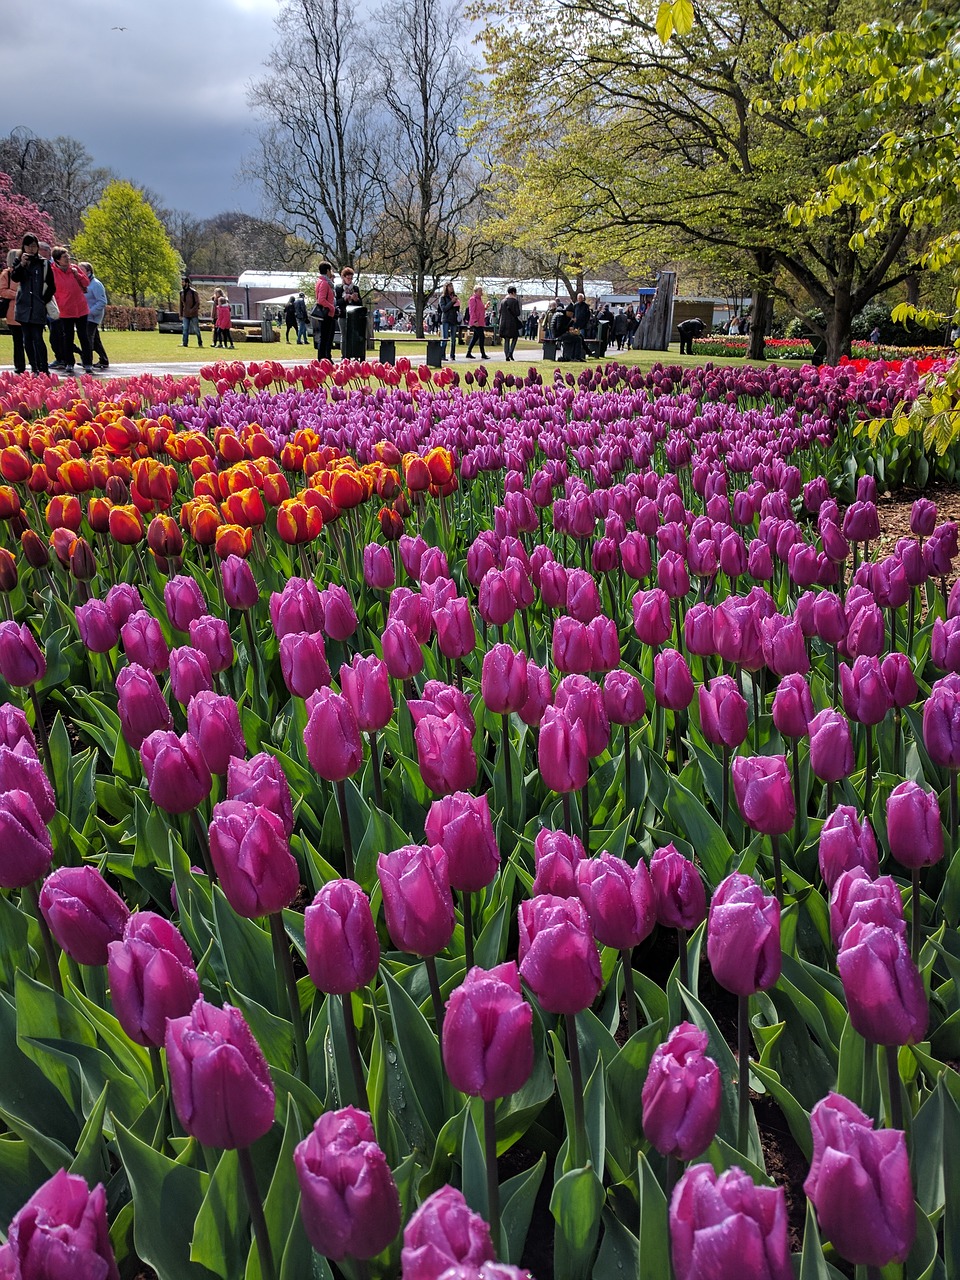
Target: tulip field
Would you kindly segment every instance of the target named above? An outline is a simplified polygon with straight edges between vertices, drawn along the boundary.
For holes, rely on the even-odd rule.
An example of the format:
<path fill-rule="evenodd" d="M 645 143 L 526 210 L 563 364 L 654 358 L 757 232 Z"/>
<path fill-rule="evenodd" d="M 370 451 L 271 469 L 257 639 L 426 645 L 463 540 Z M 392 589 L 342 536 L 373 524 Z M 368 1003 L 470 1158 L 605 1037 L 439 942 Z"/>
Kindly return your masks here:
<path fill-rule="evenodd" d="M 23 1280 L 316 1280 L 400 1277 L 404 1280 L 666 1280 L 945 1280 L 960 1275 L 960 598 L 957 527 L 918 495 L 906 537 L 882 537 L 878 501 L 897 458 L 870 452 L 876 422 L 915 402 L 934 363 L 858 361 L 836 367 L 596 367 L 575 375 L 360 364 L 213 364 L 198 377 L 106 381 L 0 376 L 0 1224 L 0 1276 Z"/>

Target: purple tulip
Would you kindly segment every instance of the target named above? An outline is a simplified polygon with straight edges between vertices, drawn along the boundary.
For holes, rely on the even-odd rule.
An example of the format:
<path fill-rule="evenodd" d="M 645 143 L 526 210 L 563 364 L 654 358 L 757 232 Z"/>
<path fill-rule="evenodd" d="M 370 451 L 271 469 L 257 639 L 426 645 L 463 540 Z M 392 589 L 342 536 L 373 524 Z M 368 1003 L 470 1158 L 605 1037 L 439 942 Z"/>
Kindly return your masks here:
<path fill-rule="evenodd" d="M 960 676 L 951 674 L 935 682 L 924 705 L 923 716 L 923 738 L 928 754 L 935 765 L 955 771 L 960 769 Z"/>
<path fill-rule="evenodd" d="M 498 569 L 492 568 L 485 573 L 479 587 L 477 603 L 478 611 L 488 626 L 503 626 L 510 622 L 516 613 L 517 602 L 504 573 Z"/>
<path fill-rule="evenodd" d="M 356 654 L 349 666 L 343 664 L 340 669 L 340 684 L 342 693 L 351 707 L 361 732 L 371 733 L 381 731 L 392 719 L 394 707 L 387 667 L 385 663 L 374 655 L 364 656 Z"/>
<path fill-rule="evenodd" d="M 51 838 L 31 796 L 26 791 L 12 790 L 0 793 L 0 888 L 21 888 L 34 882 L 49 871 L 53 855 Z"/>
<path fill-rule="evenodd" d="M 12 749 L 17 748 L 21 742 L 26 742 L 36 755 L 37 749 L 36 739 L 23 711 L 19 708 L 10 703 L 1 703 L 0 708 L 0 745 L 6 746 Z"/>
<path fill-rule="evenodd" d="M 82 643 L 89 652 L 101 654 L 109 652 L 119 641 L 119 627 L 107 603 L 93 597 L 82 605 L 76 606 L 74 611 Z"/>
<path fill-rule="evenodd" d="M 749 670 L 758 670 L 763 664 L 762 645 L 760 635 L 760 619 L 755 605 L 749 600 L 729 595 L 714 608 L 713 627 L 716 652 L 721 658 Z"/>
<path fill-rule="evenodd" d="M 582 720 L 553 705 L 545 710 L 539 729 L 538 746 L 538 767 L 545 786 L 561 794 L 579 790 L 588 782 L 589 762 L 587 732 Z"/>
<path fill-rule="evenodd" d="M 291 853 L 281 819 L 266 808 L 242 801 L 227 800 L 215 805 L 209 828 L 209 838 L 211 858 L 227 900 L 238 915 L 249 918 L 273 914 L 291 905 L 298 891 L 300 878 L 296 861 Z"/>
<path fill-rule="evenodd" d="M 169 657 L 171 691 L 176 701 L 185 707 L 198 692 L 213 690 L 213 679 L 208 660 L 202 652 L 189 646 L 183 646 L 171 650 Z"/>
<path fill-rule="evenodd" d="M 164 587 L 164 602 L 171 626 L 184 633 L 188 632 L 190 622 L 208 613 L 207 605 L 198 583 L 191 576 L 179 575 L 168 580 Z"/>
<path fill-rule="evenodd" d="M 688 653 L 698 656 L 709 656 L 715 652 L 714 621 L 714 611 L 712 606 L 701 601 L 691 607 L 684 617 L 684 645 Z"/>
<path fill-rule="evenodd" d="M 692 677 L 686 660 L 678 650 L 668 648 L 656 654 L 654 658 L 654 698 L 659 705 L 674 711 L 681 710 L 688 707 L 693 698 L 694 689 Z"/>
<path fill-rule="evenodd" d="M 500 853 L 496 842 L 487 795 L 473 796 L 465 792 L 457 792 L 432 802 L 425 821 L 425 836 L 430 845 L 441 845 L 447 854 L 450 885 L 458 891 L 472 893 L 486 887 L 495 879 L 500 863 Z"/>
<path fill-rule="evenodd" d="M 706 895 L 703 881 L 695 865 L 678 851 L 672 843 L 655 850 L 650 862 L 650 876 L 655 895 L 657 921 L 663 926 L 680 930 L 691 931 L 707 917 Z"/>
<path fill-rule="evenodd" d="M 476 634 L 469 603 L 465 598 L 457 596 L 451 599 L 444 605 L 433 612 L 433 619 L 437 635 L 437 646 L 443 656 L 453 661 L 462 659 L 474 651 L 476 644 Z"/>
<path fill-rule="evenodd" d="M 159 621 L 146 611 L 140 611 L 131 615 L 121 627 L 121 638 L 125 654 L 130 663 L 138 665 L 157 675 L 167 670 L 169 663 L 169 650 Z"/>
<path fill-rule="evenodd" d="M 169 921 L 154 913 L 145 911 L 129 916 L 121 940 L 110 942 L 107 947 L 108 979 L 115 1013 L 126 1034 L 138 1044 L 157 1048 L 163 1045 L 168 1018 L 182 1017 L 192 1008 L 199 995 L 199 982 L 190 949 L 179 930 Z"/>
<path fill-rule="evenodd" d="M 325 993 L 341 995 L 356 991 L 371 982 L 379 966 L 380 948 L 369 900 L 361 887 L 352 880 L 338 879 L 324 884 L 305 913 L 305 938 L 307 966 L 312 981 L 317 988 Z"/>
<path fill-rule="evenodd" d="M 241 1012 L 227 1004 L 220 1009 L 199 998 L 188 1015 L 167 1021 L 165 1044 L 173 1101 L 183 1129 L 204 1146 L 234 1149 L 251 1145 L 269 1131 L 274 1121 L 275 1093 L 264 1056 Z"/>
<path fill-rule="evenodd" d="M 478 766 L 469 725 L 455 713 L 444 716 L 425 714 L 416 725 L 414 736 L 420 772 L 426 786 L 436 794 L 441 796 L 460 791 L 467 791 L 476 784 Z"/>
<path fill-rule="evenodd" d="M 765 662 L 776 675 L 805 674 L 809 671 L 810 663 L 806 651 L 802 630 L 796 619 L 775 614 L 771 617 L 762 619 L 760 629 L 762 649 Z"/>
<path fill-rule="evenodd" d="M 646 714 L 647 710 L 643 687 L 638 678 L 630 673 L 621 669 L 612 670 L 606 675 L 603 686 L 603 700 L 608 719 L 612 723 L 629 726 L 639 722 Z"/>
<path fill-rule="evenodd" d="M 247 560 L 232 554 L 222 563 L 221 572 L 223 582 L 224 600 L 228 607 L 241 611 L 249 611 L 259 602 L 259 589 L 250 566 Z"/>
<path fill-rule="evenodd" d="M 863 724 L 872 726 L 882 721 L 890 707 L 890 694 L 882 673 L 879 659 L 861 654 L 855 661 L 852 668 L 842 662 L 839 667 L 840 681 L 844 709 L 849 718 Z"/>
<path fill-rule="evenodd" d="M 855 867 L 862 867 L 871 878 L 876 878 L 879 870 L 877 843 L 870 824 L 865 818 L 861 822 L 853 806 L 841 805 L 826 820 L 821 829 L 819 847 L 819 865 L 824 882 L 831 891 L 840 874 Z"/>
<path fill-rule="evenodd" d="M 548 667 L 540 667 L 528 660 L 527 667 L 527 694 L 523 704 L 517 713 L 520 719 L 529 727 L 538 728 L 542 721 L 546 708 L 552 703 L 553 691 L 550 673 Z"/>
<path fill-rule="evenodd" d="M 72 1277 L 76 1280 L 119 1280 L 119 1273 L 110 1239 L 106 1210 L 106 1191 L 101 1183 L 91 1191 L 83 1177 L 60 1170 L 40 1186 L 14 1216 L 8 1230 L 8 1243 L 0 1255 L 0 1267 L 7 1267 L 0 1274 L 13 1280 L 50 1280 L 56 1277 Z"/>
<path fill-rule="evenodd" d="M 892 1129 L 874 1130 L 874 1121 L 848 1099 L 833 1092 L 816 1104 L 810 1117 L 813 1140 L 813 1159 L 803 1189 L 815 1208 L 820 1229 L 845 1259 L 856 1264 L 879 1268 L 891 1262 L 903 1262 L 911 1250 L 916 1232 L 916 1214 L 905 1132 Z"/>
<path fill-rule="evenodd" d="M 586 909 L 578 899 L 545 895 L 522 901 L 519 910 L 519 966 L 521 975 L 545 1011 L 558 1014 L 574 1014 L 588 1008 L 599 994 L 602 984 L 599 956 Z"/>
<path fill-rule="evenodd" d="M 666 1041 L 659 1045 L 652 1056 L 642 1090 L 643 1132 L 655 1149 L 665 1156 L 673 1156 L 685 1162 L 695 1158 L 708 1148 L 716 1135 L 721 1113 L 723 1086 L 719 1069 L 715 1061 L 707 1055 L 708 1036 L 689 1022 L 683 1022 L 673 1028 Z"/>
<path fill-rule="evenodd" d="M 288 839 L 294 828 L 292 800 L 289 784 L 278 759 L 267 753 L 261 753 L 246 761 L 235 756 L 229 760 L 227 772 L 227 799 L 248 802 L 268 809 L 279 818 Z"/>
<path fill-rule="evenodd" d="M 911 956 L 904 929 L 862 920 L 850 926 L 844 933 L 837 962 L 852 1025 L 865 1039 L 874 1044 L 895 1045 L 917 1043 L 925 1038 L 929 1014 L 922 978 Z"/>
<path fill-rule="evenodd" d="M 52 935 L 62 950 L 79 964 L 93 966 L 107 964 L 109 943 L 121 940 L 130 911 L 120 897 L 107 883 L 97 869 L 89 865 L 57 868 L 45 881 L 40 892 L 40 907 Z"/>
<path fill-rule="evenodd" d="M 31 797 L 43 823 L 50 823 L 56 812 L 56 800 L 52 785 L 34 749 L 25 739 L 15 749 L 0 745 L 0 793 L 14 791 L 25 792 Z"/>
<path fill-rule="evenodd" d="M 227 774 L 230 762 L 233 758 L 246 756 L 246 744 L 241 726 L 237 704 L 231 697 L 205 690 L 196 694 L 190 701 L 187 711 L 188 730 L 198 743 L 202 755 L 211 773 L 223 777 Z"/>
<path fill-rule="evenodd" d="M 527 696 L 526 670 L 527 662 L 525 653 L 515 651 L 509 644 L 497 644 L 490 648 L 484 656 L 481 677 L 481 693 L 486 707 L 495 714 L 508 715 L 520 709 Z"/>
<path fill-rule="evenodd" d="M 447 1002 L 442 1035 L 442 1050 L 445 1069 L 454 1087 L 463 1093 L 489 1101 L 514 1094 L 525 1084 L 534 1067 L 533 1009 L 522 997 L 517 964 L 511 961 L 487 971 L 479 967 L 472 968 L 461 985 L 452 992 Z"/>
<path fill-rule="evenodd" d="M 294 1163 L 301 1194 L 300 1210 L 305 1232 L 314 1250 L 337 1263 L 348 1257 L 370 1259 L 386 1248 L 400 1231 L 401 1205 L 397 1188 L 385 1156 L 376 1139 L 369 1114 L 349 1107 L 321 1114 L 309 1135 L 294 1149 Z"/>
<path fill-rule="evenodd" d="M 852 924 L 863 921 L 901 931 L 905 930 L 902 899 L 899 887 L 891 877 L 885 876 L 872 879 L 861 865 L 839 874 L 831 892 L 830 909 L 831 938 L 839 950 L 846 932 Z"/>
<path fill-rule="evenodd" d="M 397 620 L 388 622 L 382 634 L 381 640 L 383 659 L 391 676 L 396 679 L 409 680 L 423 669 L 424 661 L 423 651 L 414 634 L 404 622 Z"/>
<path fill-rule="evenodd" d="M 906 654 L 894 651 L 885 655 L 881 661 L 881 672 L 889 694 L 891 705 L 896 708 L 903 709 L 918 700 L 918 689 L 910 659 Z"/>
<path fill-rule="evenodd" d="M 849 723 L 843 715 L 831 708 L 827 708 L 814 716 L 809 725 L 810 757 L 810 767 L 815 776 L 828 783 L 833 783 L 852 774 L 854 767 L 854 753 Z"/>
<path fill-rule="evenodd" d="M 145 609 L 144 603 L 138 590 L 132 584 L 118 583 L 108 590 L 105 600 L 118 629 L 122 627 L 130 616 Z"/>
<path fill-rule="evenodd" d="M 675 1188 L 670 1204 L 669 1217 L 673 1263 L 676 1280 L 701 1280 L 708 1275 L 714 1280 L 733 1280 L 750 1275 L 751 1280 L 792 1280 L 785 1195 L 782 1187 L 759 1187 L 735 1165 L 718 1175 L 709 1163 L 690 1166 Z"/>
<path fill-rule="evenodd" d="M 733 761 L 732 772 L 735 796 L 743 819 L 753 830 L 773 836 L 784 834 L 793 826 L 796 814 L 791 778 L 784 755 L 763 757 L 738 757 Z"/>
<path fill-rule="evenodd" d="M 665 591 L 659 587 L 637 592 L 633 598 L 633 609 L 634 629 L 641 642 L 655 648 L 664 643 L 672 633 L 672 621 L 670 609 L 670 600 Z"/>
<path fill-rule="evenodd" d="M 591 635 L 587 625 L 567 615 L 562 615 L 554 621 L 551 650 L 554 666 L 562 673 L 586 674 L 594 669 L 593 660 L 594 656 Z"/>
<path fill-rule="evenodd" d="M 451 939 L 455 925 L 455 917 L 446 852 L 438 845 L 409 845 L 378 857 L 377 870 L 382 891 L 387 928 L 394 945 L 400 950 L 423 957 L 434 956 L 444 949 Z"/>
<path fill-rule="evenodd" d="M 453 714 L 466 726 L 471 737 L 475 734 L 476 726 L 469 700 L 465 694 L 454 686 L 438 681 L 426 681 L 421 699 L 412 699 L 406 702 L 415 726 L 426 716 L 445 717 Z"/>
<path fill-rule="evenodd" d="M 583 845 L 578 837 L 565 832 L 541 828 L 534 841 L 535 875 L 532 896 L 541 896 L 547 894 L 559 897 L 579 897 L 577 874 L 578 865 L 585 856 Z"/>
<path fill-rule="evenodd" d="M 0 675 L 9 685 L 22 688 L 32 686 L 42 680 L 46 672 L 46 660 L 27 624 L 20 625 L 12 621 L 0 622 Z"/>
<path fill-rule="evenodd" d="M 807 735 L 814 712 L 812 696 L 806 677 L 796 673 L 787 676 L 781 681 L 774 696 L 772 707 L 773 723 L 782 737 L 797 739 Z"/>
<path fill-rule="evenodd" d="M 350 595 L 344 587 L 333 582 L 320 593 L 321 605 L 323 612 L 323 631 L 330 639 L 343 643 L 354 634 L 359 622 Z"/>
<path fill-rule="evenodd" d="M 656 922 L 656 897 L 646 864 L 641 857 L 636 868 L 605 851 L 598 858 L 583 858 L 576 867 L 576 882 L 580 898 L 588 912 L 595 938 L 601 945 L 613 947 L 621 951 L 633 948 L 649 935 Z M 534 893 L 540 892 L 535 884 Z"/>
<path fill-rule="evenodd" d="M 189 732 L 179 738 L 173 731 L 156 730 L 143 741 L 140 748 L 141 761 L 152 801 L 168 813 L 185 813 L 197 807 L 209 794 L 212 787 L 212 775 L 196 740 Z"/>
<path fill-rule="evenodd" d="M 748 729 L 748 710 L 746 701 L 739 691 L 733 678 L 728 676 L 720 676 L 699 687 L 698 694 L 701 729 L 706 740 L 713 745 L 734 750 L 746 740 Z"/>
<path fill-rule="evenodd" d="M 308 722 L 304 732 L 304 739 L 310 764 L 318 775 L 328 781 L 340 782 L 356 773 L 362 765 L 363 749 L 357 720 L 348 701 L 328 688 L 321 688 L 307 702 Z"/>
<path fill-rule="evenodd" d="M 888 840 L 892 856 L 903 866 L 916 869 L 932 865 L 944 856 L 944 837 L 938 798 L 935 792 L 927 791 L 915 782 L 907 780 L 895 787 L 888 797 L 886 808 Z"/>
<path fill-rule="evenodd" d="M 593 620 L 601 611 L 600 595 L 596 582 L 590 573 L 582 568 L 567 569 L 565 605 L 568 615 L 585 624 Z"/>
<path fill-rule="evenodd" d="M 323 630 L 324 621 L 322 600 L 318 589 L 313 581 L 295 577 L 288 580 L 281 592 L 270 594 L 269 609 L 271 623 L 279 640 L 288 634 L 301 632 L 312 633 Z"/>
<path fill-rule="evenodd" d="M 714 976 L 721 986 L 739 996 L 748 996 L 775 985 L 781 974 L 780 908 L 776 898 L 765 896 L 762 889 L 750 876 L 734 873 L 721 882 L 713 896 L 710 907 L 707 932 L 707 953 Z"/>
<path fill-rule="evenodd" d="M 495 1254 L 488 1225 L 479 1214 L 472 1211 L 460 1191 L 446 1184 L 428 1197 L 412 1215 L 404 1231 L 401 1261 L 403 1280 L 437 1280 L 446 1271 L 461 1264 L 469 1266 L 474 1273 L 482 1264 L 493 1261 Z"/>
<path fill-rule="evenodd" d="M 561 679 L 557 687 L 555 697 L 555 708 L 568 716 L 580 719 L 586 732 L 588 754 L 592 759 L 601 754 L 609 746 L 610 729 L 604 705 L 602 688 L 584 675 L 569 675 Z"/>
<path fill-rule="evenodd" d="M 363 548 L 363 571 L 365 583 L 373 589 L 387 591 L 395 585 L 395 571 L 392 557 L 389 549 L 382 544 L 370 543 Z"/>
<path fill-rule="evenodd" d="M 191 645 L 206 656 L 211 672 L 215 674 L 228 669 L 232 665 L 234 658 L 234 648 L 228 624 L 223 619 L 210 615 L 205 615 L 190 622 L 189 631 Z"/>

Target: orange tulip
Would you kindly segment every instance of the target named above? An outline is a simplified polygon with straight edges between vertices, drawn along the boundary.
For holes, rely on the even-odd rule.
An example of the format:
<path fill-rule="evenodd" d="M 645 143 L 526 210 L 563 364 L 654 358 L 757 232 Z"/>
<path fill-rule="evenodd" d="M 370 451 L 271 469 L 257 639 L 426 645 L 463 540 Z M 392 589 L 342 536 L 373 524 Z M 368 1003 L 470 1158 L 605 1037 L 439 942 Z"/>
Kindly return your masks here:
<path fill-rule="evenodd" d="M 87 521 L 90 527 L 95 533 L 106 534 L 109 530 L 109 515 L 112 505 L 108 498 L 100 496 L 92 496 L 88 499 L 87 514 Z"/>
<path fill-rule="evenodd" d="M 435 446 L 428 451 L 425 459 L 430 475 L 431 482 L 439 487 L 448 484 L 455 474 L 455 464 L 453 455 L 449 450 L 441 446 Z"/>
<path fill-rule="evenodd" d="M 128 417 L 122 416 L 112 422 L 105 428 L 104 435 L 105 442 L 112 452 L 119 454 L 127 453 L 140 443 L 143 438 L 140 425 Z"/>
<path fill-rule="evenodd" d="M 297 472 L 301 471 L 304 465 L 305 451 L 303 447 L 288 441 L 281 450 L 280 459 L 281 465 L 285 470 Z"/>
<path fill-rule="evenodd" d="M 243 444 L 230 429 L 220 428 L 215 434 L 215 442 L 218 456 L 229 466 L 238 463 L 247 456 Z"/>
<path fill-rule="evenodd" d="M 277 513 L 277 534 L 287 545 L 297 545 L 310 541 L 319 535 L 323 526 L 323 520 L 319 508 L 292 497 L 280 504 Z"/>
<path fill-rule="evenodd" d="M 401 463 L 402 457 L 400 451 L 392 441 L 383 440 L 374 445 L 373 453 L 376 459 L 390 467 L 396 467 Z"/>
<path fill-rule="evenodd" d="M 352 468 L 342 467 L 335 471 L 330 486 L 330 495 L 335 504 L 342 509 L 351 509 L 360 505 L 368 496 L 367 486 L 359 472 Z"/>
<path fill-rule="evenodd" d="M 224 524 L 217 530 L 215 544 L 216 555 L 223 561 L 233 554 L 245 559 L 252 551 L 252 529 L 233 524 Z"/>
<path fill-rule="evenodd" d="M 16 588 L 18 581 L 18 571 L 16 561 L 12 552 L 6 548 L 0 548 L 0 592 L 11 592 Z"/>
<path fill-rule="evenodd" d="M 430 472 L 425 460 L 417 455 L 407 453 L 403 459 L 404 478 L 408 489 L 411 493 L 426 491 L 431 481 Z"/>
<path fill-rule="evenodd" d="M 77 494 L 89 492 L 95 487 L 95 481 L 89 463 L 83 459 L 76 459 L 72 458 L 58 466 L 56 473 L 56 478 L 66 491 Z"/>
<path fill-rule="evenodd" d="M 116 506 L 111 509 L 109 515 L 109 533 L 114 540 L 122 545 L 134 545 L 138 543 L 144 538 L 145 532 L 143 518 L 137 507 L 132 504 L 121 506 Z"/>
<path fill-rule="evenodd" d="M 248 527 L 261 526 L 266 520 L 266 512 L 262 495 L 257 488 L 250 487 L 228 495 L 221 504 L 221 510 L 226 522 Z"/>
<path fill-rule="evenodd" d="M 7 481 L 13 483 L 21 483 L 29 478 L 33 466 L 23 449 L 16 445 L 9 445 L 0 450 L 0 475 Z"/>
<path fill-rule="evenodd" d="M 190 507 L 188 528 L 192 537 L 199 545 L 208 546 L 214 545 L 218 531 L 223 522 L 219 509 L 216 505 L 208 501 L 199 501 L 185 504 L 181 516 L 181 524 L 183 520 L 183 513 Z"/>
<path fill-rule="evenodd" d="M 193 487 L 194 499 L 218 501 L 223 496 L 221 488 L 221 479 L 218 472 L 210 472 L 196 477 Z"/>
<path fill-rule="evenodd" d="M 281 472 L 267 474 L 264 478 L 262 490 L 264 501 L 273 508 L 290 498 L 290 485 L 285 475 Z"/>
<path fill-rule="evenodd" d="M 18 514 L 21 509 L 20 499 L 15 489 L 7 485 L 1 485 L 0 490 L 0 519 L 9 520 Z"/>

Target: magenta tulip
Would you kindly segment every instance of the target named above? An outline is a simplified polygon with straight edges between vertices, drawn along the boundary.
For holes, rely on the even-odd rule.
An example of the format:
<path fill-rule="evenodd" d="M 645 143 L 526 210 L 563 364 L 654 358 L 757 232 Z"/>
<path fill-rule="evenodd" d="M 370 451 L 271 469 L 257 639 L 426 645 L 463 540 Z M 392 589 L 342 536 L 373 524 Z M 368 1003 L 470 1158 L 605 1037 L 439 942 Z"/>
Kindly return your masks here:
<path fill-rule="evenodd" d="M 522 901 L 519 910 L 519 966 L 521 975 L 545 1011 L 560 1014 L 574 1014 L 588 1008 L 599 994 L 602 982 L 599 956 L 586 909 L 578 899 L 545 895 Z"/>
<path fill-rule="evenodd" d="M 522 997 L 517 964 L 511 961 L 487 971 L 479 967 L 472 968 L 461 985 L 452 992 L 447 1002 L 442 1035 L 443 1060 L 448 1075 L 455 1088 L 466 1094 L 490 1101 L 513 1094 L 523 1086 L 532 1072 L 534 1058 L 533 1009 Z"/>
<path fill-rule="evenodd" d="M 708 1036 L 691 1023 L 684 1022 L 674 1027 L 666 1041 L 659 1045 L 652 1056 L 642 1090 L 643 1128 L 645 1135 L 658 1152 L 686 1162 L 695 1158 L 708 1148 L 716 1135 L 721 1113 L 723 1086 L 719 1069 L 715 1061 L 707 1055 Z"/>
<path fill-rule="evenodd" d="M 376 974 L 380 958 L 380 948 L 369 900 L 359 885 L 349 879 L 337 879 L 324 885 L 306 910 L 304 923 L 307 967 L 313 984 L 324 993 L 341 995 L 356 991 L 370 982 Z"/>

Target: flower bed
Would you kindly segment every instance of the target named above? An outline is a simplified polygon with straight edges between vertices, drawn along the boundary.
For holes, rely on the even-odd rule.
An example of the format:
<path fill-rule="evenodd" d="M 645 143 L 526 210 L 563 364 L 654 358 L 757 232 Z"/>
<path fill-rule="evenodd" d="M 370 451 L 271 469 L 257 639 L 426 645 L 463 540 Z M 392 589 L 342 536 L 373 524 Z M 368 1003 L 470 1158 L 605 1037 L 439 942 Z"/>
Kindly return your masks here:
<path fill-rule="evenodd" d="M 918 366 L 600 369 L 543 383 L 539 374 L 457 373 L 352 362 L 287 369 L 269 362 L 210 366 L 200 380 L 82 381 L 0 379 L 0 589 L 8 620 L 0 624 L 0 936 L 2 1173 L 0 1274 L 30 1277 L 37 1248 L 101 1277 L 212 1275 L 462 1277 L 666 1275 L 792 1276 L 785 1195 L 767 1174 L 751 1095 L 776 1108 L 809 1166 L 801 1273 L 903 1262 L 905 1277 L 931 1276 L 958 1248 L 950 1139 L 960 1129 L 957 772 L 960 766 L 960 593 L 945 588 L 958 554 L 957 528 L 919 498 L 908 536 L 879 559 L 875 480 L 843 472 L 855 428 L 919 394 Z M 526 1241 L 546 1202 L 554 1228 L 552 1261 Z"/>
<path fill-rule="evenodd" d="M 886 361 L 944 359 L 951 353 L 949 349 L 941 347 L 922 348 L 914 347 L 898 347 L 888 344 L 875 344 L 861 340 L 854 340 L 851 345 L 852 359 L 872 361 L 881 358 Z M 694 353 L 701 358 L 746 356 L 750 343 L 749 336 L 717 334 L 693 340 Z M 809 360 L 813 354 L 813 347 L 809 340 L 802 338 L 765 338 L 766 356 L 786 360 Z"/>

